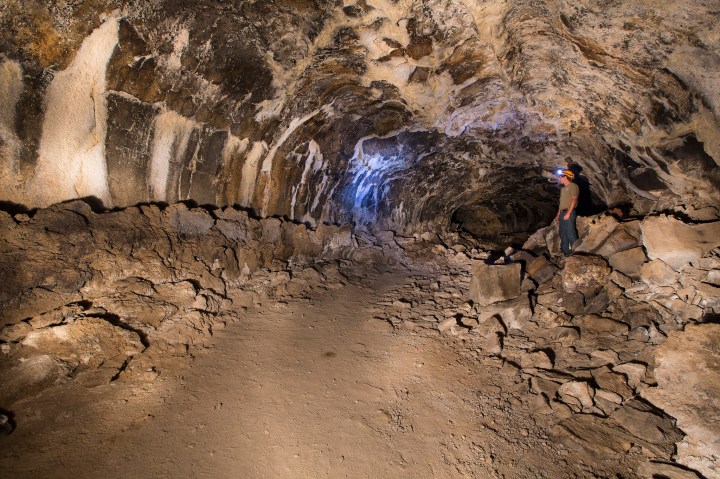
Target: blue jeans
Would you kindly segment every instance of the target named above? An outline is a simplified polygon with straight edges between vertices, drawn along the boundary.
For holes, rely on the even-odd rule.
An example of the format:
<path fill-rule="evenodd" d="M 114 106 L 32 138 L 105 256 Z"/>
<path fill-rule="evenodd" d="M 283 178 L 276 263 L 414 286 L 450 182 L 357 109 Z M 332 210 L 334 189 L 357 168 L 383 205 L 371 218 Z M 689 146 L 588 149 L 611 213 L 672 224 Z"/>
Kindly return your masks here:
<path fill-rule="evenodd" d="M 560 247 L 563 254 L 568 255 L 571 251 L 571 246 L 577 241 L 578 237 L 575 224 L 576 218 L 576 211 L 572 211 L 568 220 L 563 219 L 567 211 L 568 210 L 562 210 L 560 214 L 559 222 Z"/>

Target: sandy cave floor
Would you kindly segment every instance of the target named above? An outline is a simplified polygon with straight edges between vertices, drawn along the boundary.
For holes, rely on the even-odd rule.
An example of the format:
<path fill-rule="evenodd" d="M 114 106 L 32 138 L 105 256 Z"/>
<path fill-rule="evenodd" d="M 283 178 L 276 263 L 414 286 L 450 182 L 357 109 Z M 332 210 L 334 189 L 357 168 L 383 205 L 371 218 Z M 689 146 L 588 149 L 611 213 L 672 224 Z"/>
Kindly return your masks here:
<path fill-rule="evenodd" d="M 349 284 L 308 299 L 275 302 L 238 314 L 237 321 L 215 335 L 209 345 L 189 358 L 165 357 L 154 368 L 160 374 L 153 380 L 119 381 L 89 389 L 71 381 L 15 406 L 17 429 L 12 435 L 0 439 L 0 476 L 8 478 L 151 478 L 541 478 L 614 477 L 633 466 L 629 463 L 599 464 L 555 443 L 547 435 L 557 417 L 531 413 L 526 390 L 515 370 L 492 358 L 478 359 L 456 339 L 424 330 L 394 329 L 390 323 L 373 317 L 372 309 L 396 288 L 413 283 L 411 273 L 394 271 L 369 278 L 364 285 Z"/>

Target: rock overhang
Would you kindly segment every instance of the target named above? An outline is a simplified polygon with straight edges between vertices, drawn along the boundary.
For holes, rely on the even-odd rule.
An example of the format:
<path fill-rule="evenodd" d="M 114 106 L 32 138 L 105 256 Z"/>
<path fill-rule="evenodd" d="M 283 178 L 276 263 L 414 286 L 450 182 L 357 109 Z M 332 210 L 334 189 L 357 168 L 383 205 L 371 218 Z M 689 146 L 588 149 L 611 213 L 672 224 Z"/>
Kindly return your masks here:
<path fill-rule="evenodd" d="M 452 1 L 300 2 L 136 2 L 121 6 L 102 0 L 80 7 L 28 3 L 6 6 L 0 17 L 5 28 L 2 93 L 6 106 L 2 122 L 4 137 L 2 180 L 8 200 L 36 207 L 81 196 L 97 196 L 108 206 L 125 206 L 141 202 L 194 200 L 200 203 L 241 205 L 264 215 L 282 215 L 299 221 L 356 223 L 409 231 L 475 218 L 476 227 L 492 234 L 531 229 L 552 218 L 555 191 L 543 176 L 569 161 L 576 162 L 597 206 L 630 205 L 639 213 L 689 206 L 718 206 L 718 78 L 717 38 L 712 34 L 720 19 L 710 3 L 690 2 L 659 6 L 649 2 L 599 5 L 558 1 L 472 2 Z M 110 57 L 87 81 L 63 87 L 63 100 L 53 100 L 53 86 L 67 71 L 87 80 L 89 70 L 79 59 L 84 48 Z M 42 154 L 43 146 L 55 152 L 51 138 L 74 136 L 77 145 L 62 155 Z M 81 117 L 85 130 L 47 119 L 53 109 Z M 117 33 L 112 45 L 99 49 L 102 26 Z M 75 98 L 89 98 L 97 115 L 82 115 Z M 95 147 L 91 162 L 83 153 Z M 38 35 L 28 42 L 30 29 Z"/>

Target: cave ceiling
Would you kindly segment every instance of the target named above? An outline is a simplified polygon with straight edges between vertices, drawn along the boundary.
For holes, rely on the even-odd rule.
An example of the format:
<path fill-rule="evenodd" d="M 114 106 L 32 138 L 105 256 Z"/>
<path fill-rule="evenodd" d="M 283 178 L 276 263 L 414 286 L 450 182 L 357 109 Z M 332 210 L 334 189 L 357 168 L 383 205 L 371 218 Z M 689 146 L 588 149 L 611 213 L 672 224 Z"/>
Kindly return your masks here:
<path fill-rule="evenodd" d="M 240 205 L 262 216 L 278 215 L 312 224 L 328 222 L 376 225 L 407 231 L 466 222 L 506 233 L 536 228 L 554 217 L 556 187 L 550 180 L 554 169 L 574 162 L 596 208 L 623 205 L 638 213 L 682 208 L 718 207 L 720 179 L 720 8 L 717 1 L 412 0 L 306 1 L 16 1 L 0 4 L 0 180 L 4 201 L 35 207 L 79 197 L 98 197 L 106 207 L 190 200 L 198 204 Z"/>

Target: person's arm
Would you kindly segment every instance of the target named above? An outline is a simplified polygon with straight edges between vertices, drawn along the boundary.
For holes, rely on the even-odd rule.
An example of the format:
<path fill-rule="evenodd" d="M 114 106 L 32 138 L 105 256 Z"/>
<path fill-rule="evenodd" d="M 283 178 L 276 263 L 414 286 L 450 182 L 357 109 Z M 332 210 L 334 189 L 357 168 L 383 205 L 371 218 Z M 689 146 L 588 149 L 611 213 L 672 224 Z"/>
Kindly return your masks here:
<path fill-rule="evenodd" d="M 570 204 L 564 217 L 565 220 L 569 220 L 572 212 L 576 207 L 578 203 L 579 196 L 574 196 L 571 200 Z"/>

